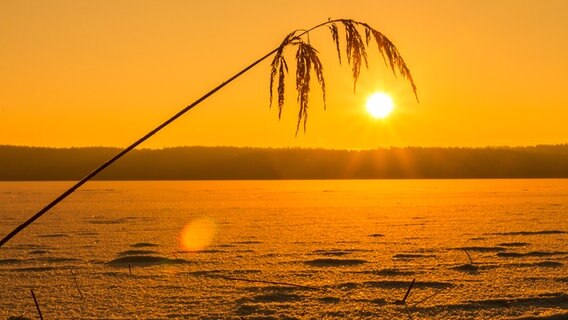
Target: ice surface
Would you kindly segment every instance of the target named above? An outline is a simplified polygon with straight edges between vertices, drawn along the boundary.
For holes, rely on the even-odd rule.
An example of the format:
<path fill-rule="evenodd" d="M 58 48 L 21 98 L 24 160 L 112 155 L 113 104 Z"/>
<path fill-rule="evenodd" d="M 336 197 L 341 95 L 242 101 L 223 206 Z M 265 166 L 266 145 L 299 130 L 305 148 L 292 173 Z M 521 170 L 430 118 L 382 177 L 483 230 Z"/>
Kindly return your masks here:
<path fill-rule="evenodd" d="M 38 317 L 29 290 L 34 290 L 46 319 L 419 319 L 450 319 L 547 320 L 568 319 L 568 180 L 410 180 L 406 181 L 229 181 L 159 182 L 93 182 L 83 191 L 75 194 L 0 249 L 0 320 L 22 315 L 30 319 Z M 0 183 L 0 233 L 4 234 L 54 197 L 70 183 L 27 182 L 23 183 Z M 210 219 L 216 227 L 213 244 L 197 252 L 185 250 L 179 246 L 180 233 L 189 222 L 202 217 Z M 414 284 L 404 305 L 400 303 L 414 278 Z"/>

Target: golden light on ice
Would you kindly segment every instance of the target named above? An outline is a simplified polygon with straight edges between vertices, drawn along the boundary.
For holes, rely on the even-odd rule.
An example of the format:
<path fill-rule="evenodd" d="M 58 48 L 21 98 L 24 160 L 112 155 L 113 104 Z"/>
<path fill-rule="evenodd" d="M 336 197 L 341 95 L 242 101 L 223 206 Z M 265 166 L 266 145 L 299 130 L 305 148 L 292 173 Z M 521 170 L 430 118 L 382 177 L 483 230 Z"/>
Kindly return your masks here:
<path fill-rule="evenodd" d="M 211 244 L 215 236 L 216 232 L 216 227 L 215 222 L 211 219 L 206 217 L 202 217 L 194 220 L 187 224 L 182 231 L 180 237 L 180 242 L 182 249 L 189 251 L 198 251 L 202 250 Z"/>
<path fill-rule="evenodd" d="M 372 117 L 381 119 L 385 118 L 392 112 L 394 108 L 394 104 L 392 99 L 387 93 L 377 92 L 368 97 L 366 104 L 367 111 Z"/>

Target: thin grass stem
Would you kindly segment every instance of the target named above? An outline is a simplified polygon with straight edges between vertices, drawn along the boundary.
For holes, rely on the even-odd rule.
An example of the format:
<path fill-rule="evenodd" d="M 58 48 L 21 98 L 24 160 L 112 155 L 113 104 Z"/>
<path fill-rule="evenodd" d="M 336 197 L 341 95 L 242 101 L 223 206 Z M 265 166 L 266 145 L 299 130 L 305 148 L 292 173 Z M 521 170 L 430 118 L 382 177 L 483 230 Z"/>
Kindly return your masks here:
<path fill-rule="evenodd" d="M 40 320 L 43 320 L 43 316 L 38 302 L 36 298 L 35 294 L 33 290 L 30 290 L 31 294 L 33 299 L 40 318 Z"/>
<path fill-rule="evenodd" d="M 408 297 L 414 284 L 416 279 L 414 278 L 411 283 L 407 290 L 407 291 L 403 299 L 401 300 L 402 304 L 405 304 Z"/>
<path fill-rule="evenodd" d="M 80 295 L 81 299 L 84 299 L 82 292 L 79 285 L 76 277 L 73 271 L 73 269 L 70 269 L 71 274 L 73 279 L 78 292 Z"/>
<path fill-rule="evenodd" d="M 471 265 L 474 265 L 474 262 L 471 256 L 467 250 L 465 249 L 463 249 L 463 250 L 467 256 L 469 260 Z"/>

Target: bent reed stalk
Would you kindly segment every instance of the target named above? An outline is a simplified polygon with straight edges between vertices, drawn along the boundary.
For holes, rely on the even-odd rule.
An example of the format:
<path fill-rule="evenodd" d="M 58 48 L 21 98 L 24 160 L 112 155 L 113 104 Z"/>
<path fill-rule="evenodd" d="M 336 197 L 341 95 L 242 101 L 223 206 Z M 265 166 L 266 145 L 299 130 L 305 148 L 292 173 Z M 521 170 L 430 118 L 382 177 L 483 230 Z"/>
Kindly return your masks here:
<path fill-rule="evenodd" d="M 278 83 L 277 87 L 278 115 L 280 119 L 284 104 L 285 77 L 288 72 L 288 65 L 283 54 L 287 47 L 293 46 L 297 48 L 296 57 L 296 81 L 297 101 L 299 106 L 298 119 L 296 129 L 297 135 L 301 122 L 305 132 L 307 122 L 311 76 L 312 68 L 315 72 L 317 81 L 321 87 L 325 106 L 325 80 L 323 74 L 323 65 L 318 56 L 318 51 L 310 44 L 309 37 L 306 41 L 303 37 L 312 31 L 324 26 L 328 26 L 337 50 L 339 60 L 341 64 L 341 55 L 338 25 L 344 27 L 345 39 L 345 54 L 351 67 L 355 89 L 363 61 L 368 68 L 368 56 L 366 51 L 373 39 L 386 65 L 391 68 L 396 77 L 397 70 L 404 79 L 408 80 L 417 99 L 416 87 L 409 70 L 400 54 L 393 43 L 384 35 L 367 24 L 349 19 L 331 19 L 306 30 L 296 30 L 287 35 L 280 45 L 234 75 L 162 123 L 111 158 L 94 170 L 4 237 L 0 242 L 0 248 L 16 235 L 48 211 L 102 171 L 196 106 L 227 85 L 266 59 L 274 54 L 275 56 L 271 64 L 270 85 L 270 104 L 272 104 L 274 79 L 278 76 Z M 361 35 L 360 30 L 364 31 L 364 36 Z"/>

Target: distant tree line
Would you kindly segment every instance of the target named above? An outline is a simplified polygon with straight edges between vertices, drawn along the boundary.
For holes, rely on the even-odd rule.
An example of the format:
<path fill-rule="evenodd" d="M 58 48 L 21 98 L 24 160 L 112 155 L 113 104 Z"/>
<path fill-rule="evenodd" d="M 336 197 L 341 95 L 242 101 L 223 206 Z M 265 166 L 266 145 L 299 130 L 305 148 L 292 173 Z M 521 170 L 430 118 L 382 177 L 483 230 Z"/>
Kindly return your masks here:
<path fill-rule="evenodd" d="M 95 178 L 101 180 L 224 180 L 247 179 L 443 179 L 466 178 L 568 178 L 568 144 L 527 147 L 455 148 L 423 148 L 415 147 L 366 150 L 290 149 L 218 147 L 180 147 L 155 150 L 149 149 L 135 150 Z M 78 180 L 116 153 L 120 149 L 99 147 L 77 148 L 51 148 L 0 146 L 0 180 L 8 181 L 13 180 Z"/>

